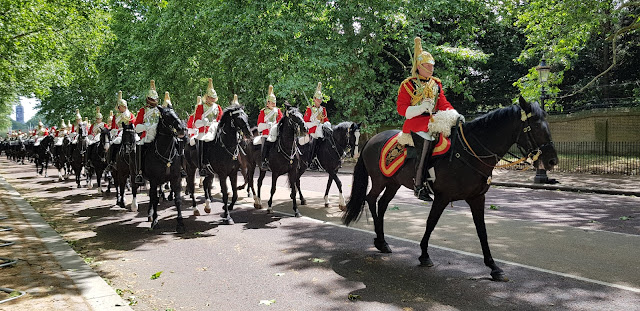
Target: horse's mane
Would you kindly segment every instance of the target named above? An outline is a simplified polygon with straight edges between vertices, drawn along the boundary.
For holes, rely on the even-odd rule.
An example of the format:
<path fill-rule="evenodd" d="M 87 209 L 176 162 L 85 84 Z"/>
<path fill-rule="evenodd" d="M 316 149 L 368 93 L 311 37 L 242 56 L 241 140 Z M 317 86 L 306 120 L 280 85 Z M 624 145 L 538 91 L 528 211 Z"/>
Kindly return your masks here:
<path fill-rule="evenodd" d="M 232 116 L 233 113 L 241 109 L 243 109 L 243 106 L 236 104 L 234 104 L 227 107 L 223 110 L 223 113 L 219 123 L 222 124 L 229 121 L 229 120 Z"/>
<path fill-rule="evenodd" d="M 348 121 L 344 121 L 338 124 L 333 126 L 333 130 L 344 129 L 345 131 L 349 129 L 353 123 L 354 122 Z"/>

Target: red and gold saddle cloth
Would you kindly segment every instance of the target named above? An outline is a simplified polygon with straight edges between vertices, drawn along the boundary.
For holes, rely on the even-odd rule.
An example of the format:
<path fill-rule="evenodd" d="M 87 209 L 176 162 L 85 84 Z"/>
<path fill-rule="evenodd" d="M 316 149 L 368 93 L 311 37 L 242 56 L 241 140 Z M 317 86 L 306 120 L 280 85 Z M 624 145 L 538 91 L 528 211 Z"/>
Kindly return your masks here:
<path fill-rule="evenodd" d="M 387 140 L 381 151 L 379 165 L 380 169 L 384 176 L 389 177 L 393 176 L 403 165 L 407 157 L 407 150 L 405 146 L 398 144 L 398 137 L 401 133 L 398 133 Z M 442 155 L 447 152 L 451 146 L 450 139 L 440 135 L 437 143 L 433 150 L 432 156 Z"/>

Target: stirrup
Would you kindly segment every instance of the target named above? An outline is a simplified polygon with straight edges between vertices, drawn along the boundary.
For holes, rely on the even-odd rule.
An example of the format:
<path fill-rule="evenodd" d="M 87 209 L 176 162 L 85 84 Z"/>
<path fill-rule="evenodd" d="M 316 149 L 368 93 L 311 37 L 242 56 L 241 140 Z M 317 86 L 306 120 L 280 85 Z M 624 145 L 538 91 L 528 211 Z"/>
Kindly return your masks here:
<path fill-rule="evenodd" d="M 181 168 L 180 173 L 181 173 L 181 177 L 187 177 L 187 174 L 185 170 Z"/>
<path fill-rule="evenodd" d="M 262 161 L 260 168 L 262 170 L 266 171 L 270 169 L 269 164 L 269 162 L 267 161 Z"/>
<path fill-rule="evenodd" d="M 433 201 L 427 188 L 428 187 L 422 186 L 423 187 L 415 186 L 414 190 L 414 194 L 417 198 L 421 200 L 430 202 Z"/>

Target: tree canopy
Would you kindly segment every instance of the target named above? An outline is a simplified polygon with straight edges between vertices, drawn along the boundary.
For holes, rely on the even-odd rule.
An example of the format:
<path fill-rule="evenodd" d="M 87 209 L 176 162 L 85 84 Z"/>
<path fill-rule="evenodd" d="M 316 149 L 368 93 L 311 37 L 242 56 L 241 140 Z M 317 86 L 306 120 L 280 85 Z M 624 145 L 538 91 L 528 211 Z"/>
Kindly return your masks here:
<path fill-rule="evenodd" d="M 602 87 L 614 94 L 611 84 L 623 86 L 624 97 L 635 103 L 640 99 L 638 48 L 638 2 L 615 0 L 560 1 L 556 0 L 483 0 L 387 1 L 375 0 L 353 1 L 340 0 L 327 2 L 306 0 L 289 1 L 157 0 L 112 0 L 90 1 L 0 0 L 0 23 L 10 26 L 0 28 L 2 80 L 0 87 L 0 116 L 5 115 L 20 95 L 34 95 L 41 99 L 40 114 L 49 124 L 57 124 L 61 118 L 72 118 L 77 108 L 92 120 L 97 105 L 104 112 L 114 108 L 117 91 L 122 90 L 132 112 L 141 108 L 151 79 L 155 79 L 159 94 L 170 93 L 174 107 L 184 119 L 194 111 L 196 96 L 205 93 L 208 78 L 212 78 L 222 106 L 226 106 L 235 93 L 254 121 L 264 105 L 268 86 L 273 84 L 279 105 L 287 101 L 302 108 L 309 104 L 317 82 L 322 82 L 326 105 L 332 122 L 345 120 L 364 121 L 369 132 L 382 126 L 399 126 L 402 122 L 395 105 L 399 83 L 409 75 L 414 36 L 421 36 L 424 46 L 436 59 L 436 76 L 442 79 L 447 98 L 462 113 L 473 114 L 509 104 L 520 94 L 531 100 L 538 99 L 540 88 L 535 67 L 544 55 L 553 68 L 551 90 L 557 97 L 547 108 L 578 105 L 603 96 Z"/>

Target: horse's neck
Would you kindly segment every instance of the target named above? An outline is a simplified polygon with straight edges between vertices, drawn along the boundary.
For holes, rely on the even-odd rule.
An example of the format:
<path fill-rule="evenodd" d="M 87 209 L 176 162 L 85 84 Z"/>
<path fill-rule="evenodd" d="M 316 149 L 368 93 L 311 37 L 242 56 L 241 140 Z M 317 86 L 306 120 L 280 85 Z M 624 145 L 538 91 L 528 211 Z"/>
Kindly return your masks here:
<path fill-rule="evenodd" d="M 233 122 L 233 120 L 229 120 L 229 121 L 224 123 L 222 127 L 218 129 L 217 136 L 218 140 L 225 146 L 228 148 L 231 148 L 237 146 L 238 142 L 236 131 L 231 127 L 229 122 Z"/>
<path fill-rule="evenodd" d="M 468 142 L 474 150 L 479 156 L 486 155 L 489 151 L 495 154 L 500 158 L 505 155 L 513 144 L 516 143 L 518 133 L 522 132 L 521 125 L 519 118 L 517 120 L 513 119 L 507 122 L 492 122 L 489 126 L 483 127 L 475 127 L 467 129 L 463 127 L 464 132 Z M 473 139 L 469 140 L 470 133 Z"/>

